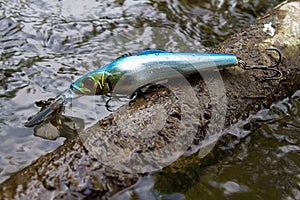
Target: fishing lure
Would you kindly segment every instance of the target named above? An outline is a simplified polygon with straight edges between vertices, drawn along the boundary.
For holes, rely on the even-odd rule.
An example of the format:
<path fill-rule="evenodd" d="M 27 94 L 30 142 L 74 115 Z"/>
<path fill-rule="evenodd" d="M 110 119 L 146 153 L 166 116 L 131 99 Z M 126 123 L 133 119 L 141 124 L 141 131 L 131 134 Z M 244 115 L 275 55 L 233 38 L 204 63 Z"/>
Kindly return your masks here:
<path fill-rule="evenodd" d="M 135 55 L 122 57 L 107 65 L 83 76 L 71 84 L 70 88 L 57 97 L 49 106 L 42 110 L 26 122 L 25 126 L 31 127 L 42 122 L 56 110 L 62 106 L 69 104 L 71 99 L 79 97 L 83 95 L 106 95 L 113 91 L 118 94 L 128 94 L 128 92 L 132 92 L 148 84 L 156 83 L 159 81 L 176 77 L 179 73 L 184 76 L 188 76 L 199 72 L 235 66 L 239 66 L 243 69 L 247 70 L 252 69 L 271 70 L 275 72 L 275 75 L 270 77 L 264 77 L 270 80 L 278 79 L 281 75 L 281 71 L 274 68 L 281 62 L 281 53 L 276 49 L 266 49 L 276 51 L 279 55 L 279 59 L 274 66 L 251 66 L 239 59 L 233 54 L 203 53 L 189 53 L 169 52 L 161 50 L 147 50 Z"/>

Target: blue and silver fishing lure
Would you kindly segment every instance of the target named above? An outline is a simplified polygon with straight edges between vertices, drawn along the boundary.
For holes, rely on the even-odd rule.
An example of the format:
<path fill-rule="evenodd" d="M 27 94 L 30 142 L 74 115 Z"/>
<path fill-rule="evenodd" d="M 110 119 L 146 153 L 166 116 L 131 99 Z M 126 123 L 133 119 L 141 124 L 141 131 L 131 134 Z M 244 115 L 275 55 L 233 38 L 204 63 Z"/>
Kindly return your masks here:
<path fill-rule="evenodd" d="M 240 60 L 233 54 L 203 53 L 193 53 L 171 52 L 160 50 L 147 50 L 135 55 L 122 57 L 107 65 L 92 72 L 88 73 L 72 83 L 69 89 L 60 95 L 47 107 L 38 113 L 26 122 L 25 126 L 31 127 L 42 122 L 56 110 L 60 107 L 68 104 L 72 98 L 76 98 L 85 95 L 105 95 L 113 91 L 114 93 L 121 94 L 127 94 L 149 84 L 154 84 L 163 80 L 174 78 L 180 73 L 184 76 L 188 76 L 199 72 L 225 68 L 239 65 L 242 69 L 259 69 L 275 71 L 277 75 L 266 78 L 272 80 L 278 78 L 278 75 L 281 75 L 281 71 L 273 68 L 280 63 L 281 56 L 280 53 L 277 49 L 266 49 L 269 50 L 275 50 L 279 55 L 279 60 L 274 66 L 250 66 Z"/>

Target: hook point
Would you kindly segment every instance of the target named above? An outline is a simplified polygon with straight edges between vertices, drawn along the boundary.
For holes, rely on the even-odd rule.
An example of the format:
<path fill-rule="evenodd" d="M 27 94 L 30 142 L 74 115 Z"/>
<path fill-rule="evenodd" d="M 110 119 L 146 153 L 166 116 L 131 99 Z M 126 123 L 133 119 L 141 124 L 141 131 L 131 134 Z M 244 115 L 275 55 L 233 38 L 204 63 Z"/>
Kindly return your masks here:
<path fill-rule="evenodd" d="M 267 67 L 273 68 L 277 66 L 281 63 L 282 57 L 281 52 L 276 48 L 267 48 L 264 50 L 271 51 L 275 51 L 277 53 L 279 57 L 277 61 L 274 65 L 269 66 Z"/>

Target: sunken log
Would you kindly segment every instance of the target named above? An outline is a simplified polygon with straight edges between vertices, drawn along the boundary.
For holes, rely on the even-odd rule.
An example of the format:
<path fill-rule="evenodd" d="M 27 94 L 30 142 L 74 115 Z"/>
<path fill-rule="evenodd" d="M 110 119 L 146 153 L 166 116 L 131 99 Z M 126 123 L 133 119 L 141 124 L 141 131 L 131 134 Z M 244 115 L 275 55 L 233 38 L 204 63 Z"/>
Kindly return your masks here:
<path fill-rule="evenodd" d="M 29 166 L 13 175 L 0 186 L 0 199 L 13 199 L 72 198 L 90 198 L 101 199 L 110 197 L 117 192 L 135 183 L 138 179 L 147 169 L 142 168 L 135 171 L 128 171 L 125 165 L 118 168 L 109 163 L 105 166 L 99 162 L 101 155 L 90 153 L 94 150 L 87 143 L 93 135 L 104 137 L 114 145 L 127 151 L 134 151 L 144 153 L 158 150 L 176 139 L 183 111 L 173 93 L 176 92 L 176 87 L 172 89 L 160 86 L 150 88 L 142 95 L 137 97 L 128 104 L 123 106 L 111 115 L 100 121 L 85 131 L 78 137 L 68 140 L 60 147 L 54 151 L 41 157 Z M 262 17 L 249 27 L 243 31 L 234 35 L 229 39 L 214 48 L 214 52 L 227 53 L 233 53 L 249 64 L 264 64 L 271 65 L 279 56 L 275 54 L 269 55 L 265 48 L 276 48 L 282 53 L 282 62 L 278 67 L 283 73 L 280 80 L 264 80 L 264 70 L 243 70 L 237 66 L 220 71 L 225 91 L 218 90 L 218 81 L 214 86 L 220 94 L 225 93 L 221 98 L 226 98 L 224 125 L 228 127 L 243 119 L 263 108 L 268 108 L 272 103 L 291 95 L 300 88 L 300 26 L 299 22 L 300 14 L 300 5 L 299 1 L 284 2 L 275 8 L 268 14 Z M 222 100 L 212 101 L 210 97 L 211 93 L 207 80 L 214 80 L 214 74 L 207 73 L 205 78 L 194 75 L 188 78 L 191 83 L 196 98 L 198 110 L 197 132 L 192 142 L 194 146 L 204 137 L 215 114 L 214 110 Z M 132 134 L 140 133 L 132 128 L 132 123 L 145 126 L 150 123 L 147 117 L 149 113 L 165 121 L 157 132 L 150 139 L 145 137 L 139 138 Z M 182 169 L 192 162 L 198 162 L 201 166 L 201 160 L 189 161 L 187 157 L 182 157 L 172 165 Z M 110 158 L 116 162 L 122 161 L 122 157 Z M 131 123 L 126 131 L 119 127 Z M 163 108 L 166 114 L 161 116 L 160 112 Z M 125 131 L 131 135 L 125 135 Z M 189 113 L 193 112 L 191 107 Z M 100 148 L 95 150 L 101 152 Z"/>

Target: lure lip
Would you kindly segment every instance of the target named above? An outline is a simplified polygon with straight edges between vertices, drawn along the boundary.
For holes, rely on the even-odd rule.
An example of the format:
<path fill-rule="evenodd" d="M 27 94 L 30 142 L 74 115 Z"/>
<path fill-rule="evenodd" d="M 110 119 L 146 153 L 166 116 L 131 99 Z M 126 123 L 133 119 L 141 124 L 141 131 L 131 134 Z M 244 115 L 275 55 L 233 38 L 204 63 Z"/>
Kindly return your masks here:
<path fill-rule="evenodd" d="M 45 120 L 56 110 L 61 106 L 59 105 L 63 102 L 59 102 L 62 100 L 60 99 L 58 99 L 56 100 L 48 106 L 33 116 L 26 122 L 25 121 L 24 126 L 28 127 L 32 127 L 43 122 Z"/>
<path fill-rule="evenodd" d="M 64 106 L 70 103 L 69 99 L 73 99 L 78 97 L 81 96 L 70 89 L 68 89 L 60 95 L 49 105 L 45 108 L 40 111 L 33 116 L 26 122 L 25 121 L 24 126 L 28 127 L 32 127 L 39 124 L 43 122 L 47 119 L 56 111 L 63 106 Z"/>

